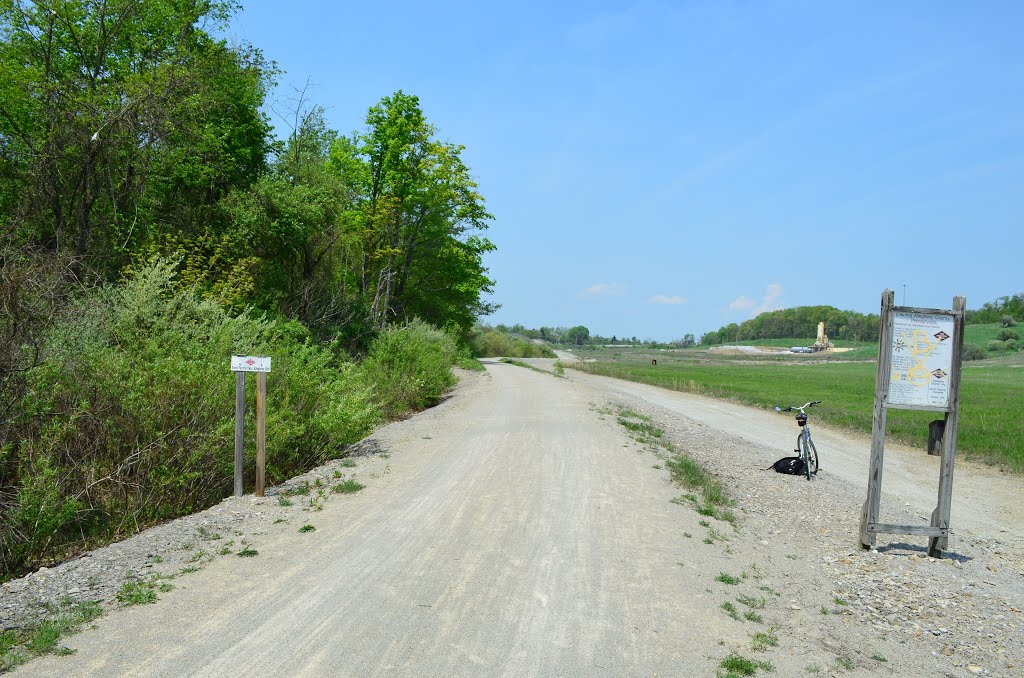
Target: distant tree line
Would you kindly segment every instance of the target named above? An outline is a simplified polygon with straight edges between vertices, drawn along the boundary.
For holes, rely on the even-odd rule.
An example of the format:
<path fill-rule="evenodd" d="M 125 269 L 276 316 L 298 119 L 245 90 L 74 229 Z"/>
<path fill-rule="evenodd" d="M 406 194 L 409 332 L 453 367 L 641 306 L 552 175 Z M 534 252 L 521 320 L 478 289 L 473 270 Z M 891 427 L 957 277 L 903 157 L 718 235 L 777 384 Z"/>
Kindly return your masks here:
<path fill-rule="evenodd" d="M 825 322 L 825 333 L 832 339 L 860 341 L 877 341 L 879 334 L 879 316 L 872 314 L 867 315 L 852 311 L 843 311 L 831 306 L 804 306 L 766 312 L 740 324 L 732 323 L 712 332 L 705 333 L 701 339 L 701 345 L 715 345 L 760 339 L 805 338 L 812 340 L 817 336 L 818 322 Z"/>
<path fill-rule="evenodd" d="M 999 323 L 1006 327 L 1012 326 L 1019 322 L 1024 322 L 1024 293 L 1001 297 L 992 302 L 986 302 L 978 309 L 966 311 L 966 323 L 971 324 L 984 324 Z"/>
<path fill-rule="evenodd" d="M 555 344 L 562 344 L 578 346 L 591 345 L 608 345 L 637 346 L 663 348 L 693 347 L 697 344 L 695 337 L 692 333 L 687 333 L 680 338 L 669 342 L 661 342 L 651 339 L 640 339 L 634 335 L 621 337 L 614 335 L 610 337 L 594 334 L 585 326 L 579 325 L 571 327 L 561 326 L 543 326 L 537 329 L 529 328 L 519 323 L 512 325 L 497 324 L 493 329 L 497 331 L 545 341 Z"/>

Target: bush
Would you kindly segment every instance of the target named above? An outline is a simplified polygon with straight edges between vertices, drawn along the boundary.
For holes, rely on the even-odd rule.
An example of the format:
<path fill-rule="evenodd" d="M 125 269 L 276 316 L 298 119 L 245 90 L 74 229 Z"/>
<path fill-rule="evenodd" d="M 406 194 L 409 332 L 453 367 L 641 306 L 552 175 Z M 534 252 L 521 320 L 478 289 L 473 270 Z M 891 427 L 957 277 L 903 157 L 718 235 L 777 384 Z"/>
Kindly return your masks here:
<path fill-rule="evenodd" d="M 1012 316 L 1008 315 L 1003 315 L 1001 321 L 1001 325 L 1004 327 L 1012 327 L 1017 324 L 1015 320 Z"/>
<path fill-rule="evenodd" d="M 28 392 L 10 412 L 6 438 L 0 441 L 0 564 L 8 574 L 132 532 L 154 522 L 203 509 L 232 492 L 235 379 L 228 368 L 231 354 L 272 355 L 273 371 L 268 377 L 267 480 L 273 484 L 322 462 L 342 446 L 362 438 L 380 418 L 371 390 L 358 369 L 336 347 L 313 344 L 302 325 L 243 315 L 232 318 L 222 307 L 176 287 L 172 264 L 157 261 L 124 285 L 90 292 L 75 304 L 74 312 L 52 325 L 43 363 L 27 373 Z M 254 435 L 248 434 L 246 451 L 249 482 L 254 474 Z M 254 432 L 253 406 L 247 408 L 247 429 Z M 246 380 L 251 395 L 257 380 Z"/>
<path fill-rule="evenodd" d="M 962 356 L 964 361 L 971 361 L 984 359 L 986 356 L 986 352 L 982 347 L 972 343 L 966 343 L 963 348 L 963 352 Z"/>
<path fill-rule="evenodd" d="M 545 344 L 489 328 L 477 328 L 470 338 L 470 343 L 474 356 L 481 357 L 543 358 L 555 358 L 553 351 Z"/>
<path fill-rule="evenodd" d="M 405 326 L 392 326 L 384 330 L 372 343 L 368 355 L 362 365 L 363 378 L 371 386 L 385 416 L 393 417 L 436 404 L 440 399 L 456 382 L 452 369 L 458 353 L 454 340 L 447 334 L 419 320 L 415 320 Z"/>
<path fill-rule="evenodd" d="M 997 335 L 997 339 L 1001 341 L 1014 340 L 1019 339 L 1019 335 L 1016 331 L 1008 329 L 1001 329 Z"/>

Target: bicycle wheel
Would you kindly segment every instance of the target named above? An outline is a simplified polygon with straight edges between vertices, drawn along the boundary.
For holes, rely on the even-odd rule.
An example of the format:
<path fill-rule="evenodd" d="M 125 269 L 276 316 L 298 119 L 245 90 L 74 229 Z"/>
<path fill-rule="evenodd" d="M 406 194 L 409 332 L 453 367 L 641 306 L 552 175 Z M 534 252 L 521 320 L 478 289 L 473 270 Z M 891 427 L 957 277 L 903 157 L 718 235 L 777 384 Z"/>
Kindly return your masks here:
<path fill-rule="evenodd" d="M 805 473 L 808 480 L 818 472 L 818 456 L 813 442 L 808 438 L 801 441 L 803 450 L 802 455 L 805 462 Z"/>

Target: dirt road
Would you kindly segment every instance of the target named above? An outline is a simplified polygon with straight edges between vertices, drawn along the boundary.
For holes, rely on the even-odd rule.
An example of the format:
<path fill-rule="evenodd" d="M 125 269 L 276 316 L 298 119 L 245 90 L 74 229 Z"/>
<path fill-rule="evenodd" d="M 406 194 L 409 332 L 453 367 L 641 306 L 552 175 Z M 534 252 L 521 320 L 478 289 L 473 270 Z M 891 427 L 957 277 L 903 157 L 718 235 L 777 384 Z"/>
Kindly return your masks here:
<path fill-rule="evenodd" d="M 582 380 L 603 392 L 626 398 L 643 400 L 708 426 L 777 450 L 779 457 L 793 454 L 798 429 L 793 417 L 733 403 L 605 377 L 574 373 L 574 378 Z M 1021 479 L 989 466 L 957 460 L 954 481 L 954 499 L 951 514 L 952 531 L 965 530 L 979 537 L 1003 539 L 1019 558 L 1024 558 L 1024 502 L 1020 501 Z M 910 509 L 914 514 L 929 517 L 936 506 L 940 457 L 927 455 L 921 450 L 887 442 L 883 476 L 883 518 L 887 508 L 902 507 Z M 832 430 L 817 425 L 811 409 L 811 425 L 823 472 L 842 480 L 866 494 L 871 438 Z M 928 524 L 928 520 L 918 520 L 920 524 Z"/>
<path fill-rule="evenodd" d="M 823 510 L 833 496 L 855 496 L 844 479 L 826 476 L 819 484 L 757 471 L 757 488 L 738 487 L 739 528 L 703 517 L 670 484 L 659 453 L 632 440 L 616 420 L 622 400 L 687 411 L 686 423 L 675 433 L 680 446 L 706 440 L 707 426 L 727 426 L 746 436 L 774 440 L 776 422 L 744 417 L 710 402 L 691 402 L 659 390 L 573 374 L 570 380 L 490 361 L 486 375 L 467 378 L 450 400 L 426 413 L 383 429 L 371 441 L 377 472 L 364 476 L 368 488 L 353 496 L 335 497 L 320 511 L 297 514 L 300 520 L 270 522 L 276 497 L 264 499 L 264 533 L 253 544 L 260 555 L 251 559 L 225 555 L 178 582 L 158 603 L 114 611 L 97 622 L 96 628 L 66 640 L 74 655 L 39 659 L 20 669 L 25 676 L 219 676 L 251 672 L 270 676 L 715 676 L 721 661 L 734 654 L 773 664 L 778 675 L 841 671 L 844 675 L 963 675 L 984 649 L 958 645 L 951 659 L 930 646 L 879 632 L 868 612 L 857 618 L 859 599 L 825 617 L 834 597 L 855 595 L 859 580 L 851 579 L 849 595 L 827 568 L 842 567 L 877 572 L 876 554 L 841 559 L 846 535 L 825 544 L 849 520 L 849 509 Z M 993 628 L 998 657 L 1013 666 L 1019 617 Z M 719 458 L 754 460 L 744 439 L 723 433 L 715 453 Z M 956 587 L 958 571 L 940 568 L 925 580 Z M 1013 571 L 985 574 L 1017 596 Z M 835 438 L 816 429 L 823 449 L 838 449 Z M 756 463 L 730 470 L 732 485 Z M 751 650 L 758 633 L 777 642 Z M 784 418 L 778 423 L 784 441 L 794 432 Z M 826 472 L 839 474 L 840 464 L 823 460 Z M 300 534 L 298 527 L 306 521 L 318 529 Z"/>

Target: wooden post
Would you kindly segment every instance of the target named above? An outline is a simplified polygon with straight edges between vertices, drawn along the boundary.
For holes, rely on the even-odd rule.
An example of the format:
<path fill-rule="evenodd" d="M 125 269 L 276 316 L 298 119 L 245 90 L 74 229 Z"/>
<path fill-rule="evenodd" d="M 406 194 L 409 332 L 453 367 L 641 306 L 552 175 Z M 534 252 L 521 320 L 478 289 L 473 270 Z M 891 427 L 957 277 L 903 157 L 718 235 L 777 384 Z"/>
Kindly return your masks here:
<path fill-rule="evenodd" d="M 947 412 L 943 419 L 939 420 L 934 420 L 929 423 L 929 428 L 927 446 L 927 453 L 931 456 L 940 456 L 943 445 L 943 435 L 946 423 L 949 416 Z"/>
<path fill-rule="evenodd" d="M 948 528 L 950 521 L 953 475 L 958 427 L 960 373 L 962 366 L 962 357 L 966 300 L 964 296 L 956 296 L 953 301 L 954 323 L 954 338 L 952 362 L 949 389 L 949 406 L 943 438 L 937 506 L 932 515 L 931 526 L 947 529 L 943 535 L 929 538 L 929 554 L 933 557 L 941 557 L 941 552 L 948 547 Z"/>
<path fill-rule="evenodd" d="M 243 455 L 245 399 L 245 372 L 236 372 L 236 408 L 234 462 L 234 496 L 240 498 L 243 494 Z"/>
<path fill-rule="evenodd" d="M 868 526 L 879 522 L 883 459 L 887 413 L 885 405 L 891 374 L 891 359 L 890 348 L 892 340 L 892 324 L 891 317 L 894 311 L 894 291 L 888 288 L 882 294 L 880 316 L 880 329 L 879 350 L 876 377 L 876 385 L 867 499 L 862 510 L 860 541 L 862 548 L 872 548 L 876 542 L 876 535 L 868 530 Z"/>
<path fill-rule="evenodd" d="M 264 497 L 266 449 L 265 439 L 266 425 L 266 372 L 258 372 L 257 378 L 256 423 L 257 448 L 256 463 L 256 481 L 255 496 Z"/>

